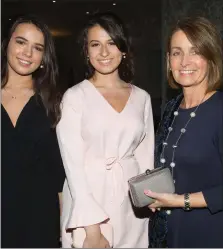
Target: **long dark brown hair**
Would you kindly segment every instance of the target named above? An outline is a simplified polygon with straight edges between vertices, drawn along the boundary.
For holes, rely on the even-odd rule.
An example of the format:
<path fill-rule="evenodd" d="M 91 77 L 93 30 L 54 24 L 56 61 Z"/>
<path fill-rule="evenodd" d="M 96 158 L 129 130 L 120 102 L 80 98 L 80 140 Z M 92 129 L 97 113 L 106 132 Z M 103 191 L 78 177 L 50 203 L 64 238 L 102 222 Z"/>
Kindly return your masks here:
<path fill-rule="evenodd" d="M 82 49 L 82 54 L 85 60 L 86 70 L 85 77 L 88 79 L 94 75 L 95 71 L 94 67 L 91 64 L 87 57 L 88 53 L 88 31 L 93 27 L 98 25 L 104 29 L 109 35 L 112 39 L 120 51 L 125 54 L 125 58 L 123 58 L 120 65 L 118 69 L 119 75 L 121 79 L 127 82 L 131 82 L 134 76 L 134 69 L 133 58 L 131 49 L 131 45 L 130 38 L 128 35 L 127 30 L 124 25 L 120 18 L 113 13 L 109 12 L 101 12 L 103 13 L 98 12 L 90 16 L 83 29 L 79 36 L 79 44 Z"/>
<path fill-rule="evenodd" d="M 51 122 L 52 127 L 55 127 L 59 121 L 61 116 L 60 109 L 61 94 L 59 92 L 57 88 L 58 72 L 58 68 L 55 50 L 53 39 L 49 29 L 47 25 L 42 22 L 39 18 L 33 15 L 29 15 L 25 16 L 22 16 L 16 19 L 9 30 L 7 37 L 3 40 L 1 48 L 2 57 L 1 58 L 1 88 L 5 87 L 8 81 L 7 50 L 11 37 L 18 25 L 25 23 L 33 24 L 41 31 L 44 37 L 44 52 L 42 62 L 43 68 L 39 68 L 34 72 L 32 73 L 33 83 L 34 92 L 40 96 L 41 98 L 47 114 Z"/>

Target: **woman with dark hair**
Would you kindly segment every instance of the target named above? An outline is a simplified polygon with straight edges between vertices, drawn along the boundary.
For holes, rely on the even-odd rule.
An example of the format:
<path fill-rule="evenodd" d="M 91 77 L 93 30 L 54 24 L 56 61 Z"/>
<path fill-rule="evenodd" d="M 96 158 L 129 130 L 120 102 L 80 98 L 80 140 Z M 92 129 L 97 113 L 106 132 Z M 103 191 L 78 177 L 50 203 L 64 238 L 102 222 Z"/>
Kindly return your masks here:
<path fill-rule="evenodd" d="M 175 184 L 176 194 L 144 192 L 156 201 L 148 207 L 156 212 L 151 221 L 150 234 L 150 247 L 160 248 L 158 247 L 211 248 L 223 248 L 222 234 L 223 228 L 223 93 L 218 90 L 222 84 L 223 62 L 222 42 L 221 37 L 215 26 L 208 19 L 200 17 L 181 19 L 171 33 L 167 48 L 167 77 L 171 88 L 182 88 L 182 93 L 167 104 L 156 137 L 156 166 L 165 166 L 170 168 Z"/>
<path fill-rule="evenodd" d="M 153 167 L 154 132 L 151 103 L 149 94 L 130 83 L 133 77 L 133 68 L 128 39 L 122 24 L 116 16 L 110 13 L 99 13 L 92 16 L 82 34 L 82 42 L 84 55 L 87 65 L 86 80 L 67 90 L 62 101 L 62 117 L 57 126 L 57 133 L 62 156 L 67 177 L 63 193 L 62 231 L 62 243 L 63 247 L 77 246 L 81 234 L 85 234 L 80 245 L 85 248 L 103 248 L 112 246 L 116 248 L 143 248 L 148 247 L 148 219 L 136 217 L 132 207 L 128 193 L 128 179 Z"/>
<path fill-rule="evenodd" d="M 48 27 L 34 16 L 24 16 L 17 19 L 13 24 L 6 39 L 2 42 L 2 61 L 1 65 L 2 81 L 2 155 L 2 221 L 1 247 L 21 248 L 30 247 L 59 247 L 60 229 L 60 214 L 59 197 L 58 193 L 61 193 L 65 175 L 55 131 L 55 127 L 60 118 L 60 107 L 59 109 L 60 98 L 56 84 L 58 71 L 53 41 Z"/>

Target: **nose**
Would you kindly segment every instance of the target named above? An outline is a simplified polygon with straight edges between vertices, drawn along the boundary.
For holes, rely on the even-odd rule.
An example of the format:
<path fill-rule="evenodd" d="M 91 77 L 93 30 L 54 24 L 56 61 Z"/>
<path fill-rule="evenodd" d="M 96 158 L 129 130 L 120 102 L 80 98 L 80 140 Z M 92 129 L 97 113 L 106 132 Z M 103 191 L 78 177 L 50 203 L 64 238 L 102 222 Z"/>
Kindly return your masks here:
<path fill-rule="evenodd" d="M 188 55 L 184 55 L 186 54 L 182 55 L 181 59 L 181 63 L 180 63 L 182 67 L 185 67 L 190 64 L 190 56 Z"/>
<path fill-rule="evenodd" d="M 109 50 L 107 46 L 105 45 L 106 46 L 101 46 L 101 51 L 100 51 L 102 56 L 105 57 L 107 57 L 109 54 Z"/>
<path fill-rule="evenodd" d="M 23 52 L 23 54 L 27 57 L 31 57 L 32 55 L 32 47 L 30 46 L 25 46 Z"/>

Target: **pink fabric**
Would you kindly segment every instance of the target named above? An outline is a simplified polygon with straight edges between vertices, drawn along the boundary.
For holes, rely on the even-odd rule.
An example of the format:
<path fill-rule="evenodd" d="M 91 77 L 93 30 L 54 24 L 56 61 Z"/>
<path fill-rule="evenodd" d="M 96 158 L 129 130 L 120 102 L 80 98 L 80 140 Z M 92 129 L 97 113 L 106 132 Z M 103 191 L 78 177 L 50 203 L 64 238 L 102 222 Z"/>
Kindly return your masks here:
<path fill-rule="evenodd" d="M 84 81 L 67 90 L 63 98 L 62 105 L 62 118 L 57 127 L 57 133 L 62 156 L 67 177 L 64 187 L 63 194 L 63 210 L 61 219 L 62 233 L 62 243 L 63 247 L 71 247 L 72 242 L 71 233 L 66 232 L 66 229 L 85 226 L 103 222 L 108 219 L 114 230 L 114 248 L 134 248 L 132 247 L 143 248 L 148 247 L 148 219 L 140 219 L 136 217 L 132 209 L 128 193 L 128 179 L 145 171 L 147 168 L 152 169 L 154 160 L 154 134 L 151 103 L 149 94 L 136 86 L 132 86 L 132 91 L 125 107 L 120 113 L 115 110 L 88 80 Z"/>

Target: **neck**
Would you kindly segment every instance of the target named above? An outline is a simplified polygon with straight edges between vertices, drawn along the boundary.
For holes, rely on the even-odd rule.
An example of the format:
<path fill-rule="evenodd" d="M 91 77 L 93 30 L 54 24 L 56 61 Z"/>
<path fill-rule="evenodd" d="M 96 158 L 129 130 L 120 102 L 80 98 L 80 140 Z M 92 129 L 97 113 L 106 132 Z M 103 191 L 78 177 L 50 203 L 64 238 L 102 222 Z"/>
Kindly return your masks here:
<path fill-rule="evenodd" d="M 95 86 L 99 86 L 107 88 L 114 88 L 121 87 L 123 85 L 123 81 L 120 78 L 118 74 L 118 72 L 115 72 L 110 74 L 104 75 L 97 72 L 96 72 L 92 78 L 90 80 Z"/>
<path fill-rule="evenodd" d="M 8 80 L 6 86 L 9 88 L 18 89 L 27 88 L 31 88 L 32 90 L 33 86 L 32 76 L 28 76 L 14 75 L 9 75 Z"/>
<path fill-rule="evenodd" d="M 181 106 L 182 107 L 186 109 L 194 107 L 200 104 L 201 102 L 206 100 L 213 93 L 206 93 L 207 89 L 206 87 L 202 86 L 196 86 L 195 88 L 189 87 L 184 87 L 183 90 L 184 99 L 183 100 Z"/>

